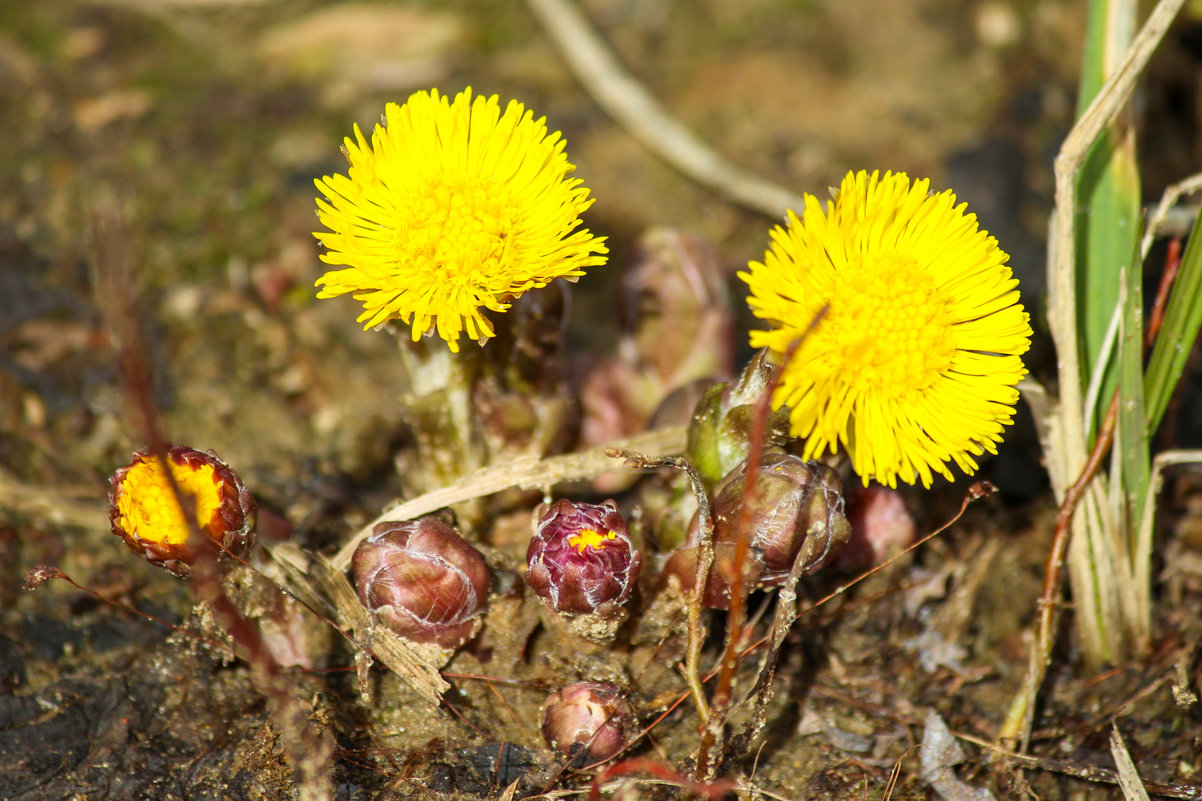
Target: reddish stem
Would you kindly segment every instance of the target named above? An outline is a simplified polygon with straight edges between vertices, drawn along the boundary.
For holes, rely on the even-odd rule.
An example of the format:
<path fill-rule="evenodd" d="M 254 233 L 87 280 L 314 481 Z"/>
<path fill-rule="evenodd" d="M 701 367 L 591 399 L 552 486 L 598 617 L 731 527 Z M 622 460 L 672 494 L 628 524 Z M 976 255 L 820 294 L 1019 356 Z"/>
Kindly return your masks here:
<path fill-rule="evenodd" d="M 710 783 L 694 781 L 649 758 L 634 758 L 611 766 L 596 776 L 590 786 L 587 801 L 598 801 L 601 797 L 601 788 L 604 783 L 613 778 L 636 773 L 646 773 L 677 786 L 687 792 L 717 801 L 736 788 L 735 782 L 728 780 L 718 780 Z"/>
<path fill-rule="evenodd" d="M 734 680 L 740 658 L 739 645 L 743 635 L 746 594 L 743 582 L 744 570 L 749 550 L 749 531 L 751 511 L 755 498 L 758 469 L 761 463 L 764 443 L 772 410 L 772 398 L 782 375 L 800 347 L 825 316 L 830 306 L 823 306 L 798 338 L 793 341 L 756 403 L 749 433 L 748 453 L 742 503 L 738 519 L 736 545 L 733 557 L 732 575 L 729 579 L 731 602 L 728 614 L 726 642 L 717 683 L 711 701 L 711 719 L 703 726 L 697 757 L 697 776 L 708 776 L 710 753 L 724 724 L 725 714 L 731 699 Z"/>
<path fill-rule="evenodd" d="M 1179 237 L 1169 240 L 1164 269 L 1153 306 L 1148 318 L 1144 345 L 1146 349 L 1150 349 L 1162 325 L 1170 289 L 1177 277 L 1181 264 L 1182 246 Z"/>

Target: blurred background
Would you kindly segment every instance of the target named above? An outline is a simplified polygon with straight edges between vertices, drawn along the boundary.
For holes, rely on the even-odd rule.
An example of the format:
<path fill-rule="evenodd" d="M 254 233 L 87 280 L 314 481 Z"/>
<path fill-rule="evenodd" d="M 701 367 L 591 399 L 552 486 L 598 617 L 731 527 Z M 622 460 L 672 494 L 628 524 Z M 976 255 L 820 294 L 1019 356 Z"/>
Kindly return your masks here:
<path fill-rule="evenodd" d="M 734 272 L 764 253 L 773 219 L 745 211 L 665 165 L 614 123 L 584 91 L 526 5 L 506 2 L 279 2 L 271 0 L 7 0 L 0 16 L 0 242 L 0 462 L 25 482 L 90 486 L 135 444 L 119 419 L 122 401 L 89 277 L 88 234 L 99 218 L 121 221 L 117 237 L 133 268 L 128 290 L 151 337 L 168 435 L 208 446 L 280 490 L 316 459 L 352 476 L 369 476 L 389 457 L 398 375 L 390 341 L 358 331 L 351 298 L 316 303 L 312 284 L 318 274 L 313 178 L 345 169 L 338 147 L 356 123 L 369 132 L 387 103 L 432 86 L 452 95 L 463 88 L 520 100 L 567 137 L 569 158 L 597 201 L 585 223 L 611 239 L 612 262 L 573 288 L 573 344 L 600 351 L 613 344 L 613 289 L 639 235 L 650 226 L 674 226 L 698 233 L 715 244 L 735 298 Z M 893 169 L 931 178 L 933 188 L 953 188 L 1009 253 L 1032 311 L 1039 312 L 1052 157 L 1071 121 L 1085 3 L 1064 1 L 900 2 L 593 0 L 582 8 L 624 64 L 671 113 L 733 162 L 795 191 L 824 196 L 848 169 Z M 1151 193 L 1196 162 L 1197 36 L 1184 29 L 1153 62 L 1161 81 L 1142 103 L 1144 113 L 1164 118 L 1140 144 L 1157 155 L 1145 163 Z"/>

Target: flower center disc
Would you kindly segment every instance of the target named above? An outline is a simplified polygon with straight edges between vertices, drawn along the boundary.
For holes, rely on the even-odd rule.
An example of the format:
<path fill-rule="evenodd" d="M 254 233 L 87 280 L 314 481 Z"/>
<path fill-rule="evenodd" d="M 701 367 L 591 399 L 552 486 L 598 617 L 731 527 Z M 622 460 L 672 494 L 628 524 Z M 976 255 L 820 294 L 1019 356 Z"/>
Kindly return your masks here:
<path fill-rule="evenodd" d="M 583 554 L 587 549 L 596 549 L 604 547 L 607 542 L 616 539 L 616 535 L 612 532 L 607 532 L 604 534 L 592 529 L 584 529 L 578 533 L 570 536 L 568 540 L 569 546 L 577 548 L 579 553 Z"/>
<path fill-rule="evenodd" d="M 827 317 L 814 330 L 814 345 L 808 351 L 827 363 L 830 370 L 860 391 L 888 399 L 927 389 L 951 366 L 955 349 L 948 307 L 927 271 L 912 260 L 894 254 L 868 255 L 859 269 L 836 284 Z"/>
<path fill-rule="evenodd" d="M 158 460 L 153 458 L 140 463 L 130 470 L 122 485 L 122 492 L 118 500 L 118 509 L 124 521 L 124 528 L 134 537 L 144 541 L 176 546 L 185 545 L 189 536 L 189 528 Z M 196 520 L 198 527 L 205 529 L 219 509 L 222 498 L 219 489 L 219 481 L 212 466 L 204 465 L 194 468 L 172 465 L 172 472 L 182 496 L 195 504 Z"/>
<path fill-rule="evenodd" d="M 515 227 L 511 205 L 500 187 L 487 188 L 476 182 L 464 181 L 454 187 L 440 182 L 415 198 L 409 210 L 396 230 L 398 261 L 457 287 L 477 283 L 484 277 L 495 274 L 507 260 Z"/>

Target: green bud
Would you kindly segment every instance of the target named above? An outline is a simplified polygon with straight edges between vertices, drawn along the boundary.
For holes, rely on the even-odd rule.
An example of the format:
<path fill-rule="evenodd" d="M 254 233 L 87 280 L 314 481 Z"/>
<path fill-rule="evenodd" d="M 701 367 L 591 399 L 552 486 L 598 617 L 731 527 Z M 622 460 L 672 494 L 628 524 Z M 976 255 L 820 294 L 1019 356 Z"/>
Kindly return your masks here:
<path fill-rule="evenodd" d="M 716 484 L 731 471 L 746 461 L 749 450 L 750 433 L 758 401 L 768 389 L 776 368 L 766 361 L 764 350 L 755 355 L 733 387 L 726 383 L 713 384 L 697 405 L 688 433 L 687 452 L 689 460 L 710 485 Z M 770 413 L 763 446 L 782 444 L 788 437 L 788 409 L 782 408 Z"/>

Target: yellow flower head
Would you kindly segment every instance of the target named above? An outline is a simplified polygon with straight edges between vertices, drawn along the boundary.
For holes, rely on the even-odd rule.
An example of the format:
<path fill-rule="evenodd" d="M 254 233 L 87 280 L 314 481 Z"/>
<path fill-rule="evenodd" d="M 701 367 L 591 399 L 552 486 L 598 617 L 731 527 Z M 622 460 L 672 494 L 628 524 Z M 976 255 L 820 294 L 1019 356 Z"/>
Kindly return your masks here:
<path fill-rule="evenodd" d="M 190 528 L 167 480 L 162 464 L 152 457 L 136 461 L 117 488 L 116 506 L 120 525 L 132 538 L 158 544 L 166 548 L 178 548 L 184 546 L 189 538 Z M 195 523 L 201 530 L 220 526 L 219 510 L 223 499 L 221 483 L 212 465 L 202 464 L 195 466 L 172 463 L 171 470 L 181 495 L 193 502 Z"/>
<path fill-rule="evenodd" d="M 111 478 L 110 521 L 113 532 L 149 561 L 182 576 L 188 575 L 192 563 L 203 551 L 203 543 L 192 542 L 190 526 L 181 507 L 181 501 L 188 506 L 197 530 L 224 549 L 241 555 L 253 545 L 257 503 L 232 470 L 211 452 L 201 452 L 185 446 L 173 446 L 166 450 L 167 464 L 179 493 L 177 497 L 168 479 L 164 463 L 153 453 L 135 453 L 133 462 L 117 471 Z"/>
<path fill-rule="evenodd" d="M 587 267 L 604 263 L 605 241 L 578 227 L 581 213 L 593 203 L 579 180 L 566 177 L 575 169 L 564 154 L 564 140 L 514 100 L 502 112 L 497 97 L 472 97 L 470 88 L 450 100 L 436 91 L 414 93 L 403 105 L 387 104 L 384 124 L 376 125 L 369 145 L 357 125 L 343 147 L 350 164 L 348 175 L 325 176 L 315 183 L 326 198 L 317 200 L 319 220 L 331 230 L 314 234 L 327 249 L 320 259 L 346 268 L 329 271 L 317 281 L 322 299 L 350 293 L 365 306 L 358 319 L 368 329 L 395 317 L 410 325 L 414 342 L 433 329 L 456 353 L 461 332 L 481 342 L 495 334 L 482 310 L 505 311 L 513 298 L 560 277 L 576 280 Z"/>
<path fill-rule="evenodd" d="M 865 485 L 871 477 L 892 487 L 900 480 L 930 486 L 933 472 L 952 478 L 947 465 L 953 461 L 969 474 L 978 468 L 973 456 L 995 452 L 1004 425 L 1012 423 L 1018 381 L 1027 373 L 1019 357 L 1028 350 L 1031 328 L 1005 255 L 950 191 L 930 194 L 927 179 L 911 182 L 904 173 L 848 173 L 826 214 L 816 197 L 806 195 L 803 219 L 789 212 L 787 227 L 776 227 L 763 262 L 752 262 L 740 277 L 750 286 L 749 304 L 755 316 L 771 323 L 771 330 L 750 332 L 751 346 L 768 348 L 779 361 L 825 306 L 827 311 L 782 370 L 773 406 L 789 405 L 792 434 L 806 439 L 805 459 L 844 445 Z"/>

